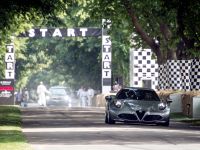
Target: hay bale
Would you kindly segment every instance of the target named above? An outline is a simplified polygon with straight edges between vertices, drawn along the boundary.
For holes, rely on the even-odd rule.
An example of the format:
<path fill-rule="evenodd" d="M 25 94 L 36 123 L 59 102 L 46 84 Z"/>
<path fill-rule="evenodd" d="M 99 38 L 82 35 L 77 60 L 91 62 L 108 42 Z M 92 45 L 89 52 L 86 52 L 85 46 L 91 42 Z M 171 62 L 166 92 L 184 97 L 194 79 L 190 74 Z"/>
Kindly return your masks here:
<path fill-rule="evenodd" d="M 196 96 L 194 97 L 193 98 L 193 112 L 192 117 L 196 119 L 200 119 L 200 96 Z"/>
<path fill-rule="evenodd" d="M 170 99 L 170 95 L 176 92 L 172 90 L 159 90 L 161 91 L 157 91 L 157 93 L 159 97 L 161 100 L 161 101 L 166 102 L 169 97 Z"/>
<path fill-rule="evenodd" d="M 106 103 L 105 96 L 112 95 L 116 95 L 116 93 L 110 93 L 102 94 L 103 93 L 96 95 L 95 102 L 96 100 L 96 106 L 99 107 L 105 107 L 105 101 Z"/>
<path fill-rule="evenodd" d="M 170 103 L 171 112 L 174 113 L 182 113 L 183 108 L 182 107 L 183 103 L 182 105 L 182 99 L 184 94 L 182 93 L 172 93 L 174 94 L 170 94 L 170 98 L 172 101 L 171 105 Z"/>
<path fill-rule="evenodd" d="M 182 103 L 183 105 L 182 104 L 183 114 L 188 116 L 191 117 L 193 116 L 193 97 L 200 96 L 200 92 L 198 91 L 192 91 L 188 92 L 185 92 L 182 99 Z"/>

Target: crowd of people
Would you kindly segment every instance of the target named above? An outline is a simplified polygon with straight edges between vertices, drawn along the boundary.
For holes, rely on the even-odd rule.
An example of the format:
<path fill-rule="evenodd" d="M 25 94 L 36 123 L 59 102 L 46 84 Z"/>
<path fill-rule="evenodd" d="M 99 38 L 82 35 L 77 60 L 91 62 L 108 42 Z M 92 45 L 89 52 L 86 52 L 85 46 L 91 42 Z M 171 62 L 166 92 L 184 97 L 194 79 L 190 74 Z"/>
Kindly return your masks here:
<path fill-rule="evenodd" d="M 79 106 L 83 107 L 92 106 L 95 94 L 95 90 L 90 87 L 89 87 L 86 89 L 85 87 L 81 86 L 79 90 L 78 88 L 77 95 L 77 99 L 79 102 Z M 49 92 L 45 86 L 42 81 L 41 81 L 39 85 L 37 87 L 36 91 L 37 97 L 37 101 L 40 106 L 42 106 L 46 107 L 46 95 L 50 93 Z M 29 99 L 29 93 L 27 88 L 25 88 L 21 91 L 17 92 L 16 97 L 16 104 L 20 105 L 24 107 L 27 107 Z M 122 88 L 120 84 L 116 81 L 115 81 L 112 87 L 112 91 L 115 92 L 117 92 Z"/>
<path fill-rule="evenodd" d="M 28 105 L 29 100 L 30 102 L 30 96 L 29 92 L 27 88 L 25 88 L 21 90 L 20 89 L 17 93 L 16 91 L 15 97 L 15 101 L 16 105 L 19 105 L 23 107 L 27 107 Z M 46 107 L 46 94 L 48 94 L 49 93 L 42 81 L 41 81 L 39 85 L 38 84 L 36 92 L 37 96 L 36 97 L 38 98 L 37 101 L 40 106 L 42 106 Z"/>
<path fill-rule="evenodd" d="M 27 88 L 25 88 L 21 90 L 16 93 L 16 100 L 15 101 L 16 105 L 19 105 L 23 107 L 27 107 L 28 106 L 29 96 L 29 92 Z"/>
<path fill-rule="evenodd" d="M 90 86 L 87 90 L 86 88 L 82 86 L 77 92 L 77 97 L 79 98 L 80 102 L 80 106 L 83 107 L 92 106 L 92 101 L 95 94 L 95 92 Z"/>
<path fill-rule="evenodd" d="M 80 107 L 83 107 L 92 106 L 93 100 L 95 94 L 95 90 L 90 87 L 86 88 L 82 86 L 77 92 L 76 94 L 77 100 L 79 104 Z M 37 100 L 36 100 L 39 105 L 45 107 L 47 106 L 46 101 L 46 95 L 50 94 L 49 93 L 49 92 L 45 86 L 42 81 L 41 81 L 39 85 L 38 85 L 36 90 Z M 15 96 L 16 99 L 15 100 L 16 104 L 21 106 L 23 107 L 27 107 L 30 100 L 29 92 L 27 88 L 24 88 L 24 89 L 17 92 Z"/>

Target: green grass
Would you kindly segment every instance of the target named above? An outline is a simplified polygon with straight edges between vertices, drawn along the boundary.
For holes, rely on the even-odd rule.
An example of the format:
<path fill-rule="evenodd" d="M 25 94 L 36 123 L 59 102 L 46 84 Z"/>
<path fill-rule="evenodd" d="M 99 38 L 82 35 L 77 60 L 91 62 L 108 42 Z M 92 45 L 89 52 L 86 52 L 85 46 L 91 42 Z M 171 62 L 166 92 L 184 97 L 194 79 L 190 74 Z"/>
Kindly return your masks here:
<path fill-rule="evenodd" d="M 30 146 L 27 142 L 27 141 L 22 132 L 21 127 L 21 113 L 19 108 L 14 106 L 0 106 L 0 150 L 31 150 Z"/>
<path fill-rule="evenodd" d="M 185 123 L 189 123 L 196 126 L 200 126 L 200 119 L 195 119 L 182 114 L 183 113 L 171 113 L 170 116 L 170 118 L 176 121 L 185 122 Z"/>

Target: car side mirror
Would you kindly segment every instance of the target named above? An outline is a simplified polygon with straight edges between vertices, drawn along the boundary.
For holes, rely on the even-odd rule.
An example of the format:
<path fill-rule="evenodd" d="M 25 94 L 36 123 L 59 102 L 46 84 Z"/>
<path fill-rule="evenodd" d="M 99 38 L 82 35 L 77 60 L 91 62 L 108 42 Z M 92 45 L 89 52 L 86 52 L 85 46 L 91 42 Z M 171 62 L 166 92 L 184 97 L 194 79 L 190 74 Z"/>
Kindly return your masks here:
<path fill-rule="evenodd" d="M 167 98 L 167 102 L 168 104 L 172 103 L 172 100 L 169 98 Z"/>
<path fill-rule="evenodd" d="M 106 96 L 105 95 L 105 99 L 108 101 L 110 101 L 114 98 L 110 95 Z"/>

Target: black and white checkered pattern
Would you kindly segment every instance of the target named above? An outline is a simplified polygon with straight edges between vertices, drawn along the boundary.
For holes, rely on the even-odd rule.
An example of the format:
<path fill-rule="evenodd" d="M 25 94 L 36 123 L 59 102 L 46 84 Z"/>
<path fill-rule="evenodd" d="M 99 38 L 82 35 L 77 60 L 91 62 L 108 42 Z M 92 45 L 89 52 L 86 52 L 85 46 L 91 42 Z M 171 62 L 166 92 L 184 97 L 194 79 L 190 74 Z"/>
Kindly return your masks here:
<path fill-rule="evenodd" d="M 152 88 L 155 89 L 158 84 L 158 64 L 157 64 L 155 59 L 152 59 L 152 53 L 150 49 L 145 49 L 143 50 L 134 50 L 133 53 L 133 85 L 136 87 L 142 87 L 143 85 L 142 81 L 145 80 L 151 80 Z"/>
<path fill-rule="evenodd" d="M 191 90 L 199 90 L 200 88 L 200 61 L 198 60 L 168 60 L 166 64 L 162 65 L 159 66 L 159 81 L 158 79 L 160 89 L 165 89 L 184 90 L 188 91 Z"/>
<path fill-rule="evenodd" d="M 181 89 L 185 90 L 189 90 L 191 89 L 190 86 L 191 82 L 190 73 L 191 64 L 191 60 L 181 60 L 179 64 L 181 73 L 181 82 L 182 80 L 181 85 Z"/>
<path fill-rule="evenodd" d="M 167 64 L 167 77 L 168 81 L 167 79 L 168 84 L 168 88 L 171 89 L 180 89 L 181 87 L 181 80 L 179 80 L 181 77 L 179 62 L 180 61 L 176 61 L 172 60 L 170 61 L 168 61 Z M 170 79 L 175 79 L 173 80 Z"/>
<path fill-rule="evenodd" d="M 193 60 L 192 60 L 191 64 L 190 73 L 191 87 L 192 90 L 199 90 L 200 88 L 200 61 L 195 59 Z"/>
<path fill-rule="evenodd" d="M 165 65 L 160 65 L 158 71 L 158 88 L 161 89 L 167 89 L 168 87 L 168 85 L 167 82 L 168 84 L 167 80 L 168 82 L 167 73 L 167 67 L 166 69 L 167 65 L 168 64 L 163 64 Z"/>
<path fill-rule="evenodd" d="M 194 90 L 200 90 L 200 60 L 193 59 L 191 60 L 168 60 L 165 64 L 158 66 L 155 59 L 152 59 L 152 53 L 150 49 L 146 49 L 142 50 L 138 50 L 133 50 L 132 53 L 133 51 L 131 58 L 134 60 L 131 60 L 133 63 L 131 70 L 132 74 L 131 78 L 132 78 L 133 85 L 137 87 L 142 87 L 143 85 L 142 84 L 143 80 L 151 80 L 152 86 L 153 90 L 154 89 L 158 86 L 159 89 L 164 89 L 183 90 L 187 90 L 185 91 Z"/>

